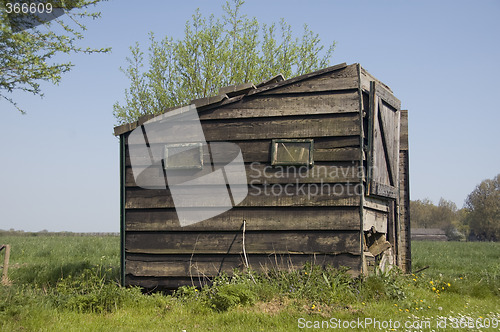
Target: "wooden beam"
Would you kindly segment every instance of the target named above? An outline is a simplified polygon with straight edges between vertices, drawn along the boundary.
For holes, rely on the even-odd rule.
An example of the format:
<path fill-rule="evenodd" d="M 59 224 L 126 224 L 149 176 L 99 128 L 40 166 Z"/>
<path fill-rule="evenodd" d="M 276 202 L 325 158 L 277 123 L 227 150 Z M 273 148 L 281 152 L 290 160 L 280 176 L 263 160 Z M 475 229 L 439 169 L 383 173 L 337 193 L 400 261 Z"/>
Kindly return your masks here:
<path fill-rule="evenodd" d="M 357 93 L 350 91 L 346 91 L 341 93 L 290 95 L 259 95 L 252 97 L 248 97 L 227 105 L 200 112 L 199 116 L 201 121 L 207 120 L 222 119 L 255 118 L 264 117 L 303 116 L 308 116 L 317 114 L 321 114 L 359 112 L 359 103 Z"/>
<path fill-rule="evenodd" d="M 347 66 L 346 62 L 341 64 L 335 65 L 327 68 L 303 75 L 284 81 L 276 83 L 263 86 L 257 89 L 250 92 L 249 95 L 260 93 L 298 82 L 304 80 L 308 79 L 331 72 L 345 68 Z"/>
<path fill-rule="evenodd" d="M 343 113 L 341 114 L 313 115 L 305 117 L 278 117 L 274 118 L 234 119 L 222 121 L 206 121 L 202 122 L 202 127 L 207 141 L 234 141 L 260 139 L 287 138 L 303 138 L 320 137 L 343 136 L 351 136 L 359 134 L 359 116 L 355 113 Z M 191 140 L 197 140 L 198 136 L 195 129 L 199 127 L 199 123 L 191 122 L 187 122 L 176 126 L 172 125 L 167 135 L 170 140 L 169 143 L 184 143 Z M 161 128 L 153 128 L 147 131 L 149 143 L 165 143 L 167 140 L 165 133 L 161 132 Z M 172 141 L 172 137 L 178 137 L 178 140 Z"/>
<path fill-rule="evenodd" d="M 343 162 L 343 164 L 339 162 L 336 166 L 334 163 L 324 164 L 316 163 L 313 167 L 303 166 L 275 166 L 273 167 L 266 163 L 255 163 L 245 164 L 246 181 L 240 178 L 240 168 L 224 168 L 226 174 L 235 174 L 240 183 L 233 182 L 232 185 L 260 185 L 283 184 L 318 184 L 347 183 L 358 183 L 363 175 L 356 163 L 351 163 Z M 204 176 L 209 175 L 212 171 L 211 167 L 208 165 L 202 169 L 176 170 L 170 172 L 167 178 L 167 182 L 179 184 Z M 156 166 L 152 166 L 142 171 L 139 176 L 139 182 L 144 187 L 156 187 L 156 189 L 163 188 L 163 170 L 160 164 Z M 133 173 L 132 168 L 126 167 L 125 187 L 133 187 L 137 186 Z M 208 186 L 220 184 L 217 177 L 206 178 L 204 185 Z M 224 165 L 216 165 L 215 170 L 222 169 Z M 161 184 L 158 182 L 161 178 Z"/>
<path fill-rule="evenodd" d="M 239 95 L 248 93 L 251 89 L 252 90 L 257 88 L 251 83 L 241 83 L 243 84 L 238 84 L 225 87 L 219 89 L 219 95 L 226 95 L 229 97 L 233 97 Z"/>
<path fill-rule="evenodd" d="M 337 183 L 333 187 L 326 187 L 323 189 L 326 194 L 313 196 L 309 195 L 308 188 L 302 185 L 292 184 L 284 190 L 273 191 L 272 187 L 261 185 L 253 185 L 248 187 L 248 196 L 234 208 L 244 207 L 301 206 L 359 206 L 359 193 L 354 185 Z M 125 206 L 127 209 L 162 208 L 174 208 L 173 200 L 169 190 L 162 190 L 144 189 L 136 187 L 134 188 L 126 188 L 126 201 Z M 208 200 L 205 205 L 209 207 L 217 206 L 217 202 Z M 210 188 L 198 187 L 198 191 L 205 190 L 209 196 L 210 192 Z M 326 192 L 330 188 L 332 193 Z M 313 197 L 318 197 L 315 199 L 310 199 Z"/>
<path fill-rule="evenodd" d="M 247 207 L 240 207 L 234 208 L 214 217 L 186 227 L 181 227 L 175 209 L 146 209 L 126 210 L 126 231 L 242 231 L 243 220 L 246 220 L 246 231 L 265 231 L 320 230 L 359 230 L 359 208 L 346 206 L 340 207 L 329 207 L 325 206 L 311 207 L 297 207 L 284 206 L 280 207 L 263 207 L 259 208 Z"/>
<path fill-rule="evenodd" d="M 339 254 L 344 253 L 359 254 L 359 231 L 247 231 L 245 235 L 246 241 L 246 251 L 248 255 L 255 254 Z M 171 254 L 221 254 L 242 254 L 242 231 L 236 232 L 190 232 L 177 231 L 173 232 L 126 232 L 126 253 Z"/>
<path fill-rule="evenodd" d="M 167 255 L 128 254 L 126 281 L 127 285 L 137 285 L 150 288 L 159 287 L 176 288 L 182 285 L 196 283 L 210 283 L 210 278 L 224 272 L 232 276 L 234 268 L 244 270 L 243 257 L 239 255 Z M 283 270 L 287 271 L 300 269 L 307 263 L 323 266 L 330 265 L 336 267 L 344 266 L 350 268 L 349 272 L 355 275 L 359 274 L 360 255 L 342 254 L 337 255 L 321 254 L 312 255 L 298 254 L 289 254 L 285 255 L 271 254 L 269 255 L 248 255 L 250 266 L 254 271 L 265 272 Z"/>

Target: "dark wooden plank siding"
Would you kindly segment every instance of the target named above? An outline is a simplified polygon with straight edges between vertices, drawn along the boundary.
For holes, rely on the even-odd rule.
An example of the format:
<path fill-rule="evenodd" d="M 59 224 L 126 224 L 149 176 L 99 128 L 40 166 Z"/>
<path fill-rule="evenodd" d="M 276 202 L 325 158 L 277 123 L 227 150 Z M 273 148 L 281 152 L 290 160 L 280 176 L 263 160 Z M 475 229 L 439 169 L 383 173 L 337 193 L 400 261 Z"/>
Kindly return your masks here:
<path fill-rule="evenodd" d="M 148 288 L 176 288 L 183 285 L 203 286 L 210 283 L 210 278 L 221 272 L 225 272 L 231 275 L 234 268 L 245 269 L 244 259 L 242 255 L 190 255 L 157 255 L 127 254 L 127 266 L 131 268 L 125 278 L 127 285 L 135 285 Z M 280 255 L 276 254 L 266 254 L 264 255 L 253 255 L 248 258 L 251 266 L 263 271 L 278 269 L 295 269 L 300 268 L 307 262 L 325 266 L 329 265 L 337 267 L 345 266 L 350 268 L 349 272 L 354 276 L 360 273 L 360 259 L 358 255 L 344 254 L 335 255 L 323 254 L 319 255 L 293 254 Z"/>
<path fill-rule="evenodd" d="M 333 93 L 306 95 L 270 95 L 266 96 L 262 95 L 255 96 L 243 99 L 240 101 L 218 108 L 201 111 L 199 115 L 201 121 L 207 120 L 270 117 L 297 116 L 303 116 L 306 109 L 309 115 L 317 114 L 342 113 L 350 113 L 355 111 L 359 102 L 357 99 L 357 91 L 341 91 Z"/>
<path fill-rule="evenodd" d="M 128 274 L 141 277 L 204 277 L 211 277 L 216 275 L 221 272 L 231 273 L 234 268 L 244 268 L 244 258 L 240 255 L 228 254 L 224 253 L 219 255 L 161 255 L 165 258 L 159 258 L 156 256 L 138 256 L 129 254 L 127 260 Z M 314 255 L 306 255 L 288 254 L 284 255 L 274 254 L 267 254 L 263 255 L 249 256 L 249 264 L 260 267 L 261 270 L 268 269 L 277 268 L 301 268 L 304 263 L 308 261 L 314 262 Z M 357 265 L 358 256 L 349 254 L 333 255 L 325 254 L 323 255 L 316 255 L 316 263 L 323 263 L 322 265 L 331 265 L 352 267 Z"/>
<path fill-rule="evenodd" d="M 354 204 L 350 209 L 347 201 L 343 200 L 346 206 L 338 207 L 325 206 L 321 207 L 297 207 L 283 206 L 262 208 L 258 207 L 237 207 L 219 215 L 195 224 L 184 227 L 180 226 L 175 209 L 137 209 L 127 210 L 126 215 L 127 220 L 126 231 L 241 231 L 243 227 L 243 220 L 246 220 L 246 231 L 287 231 L 298 230 L 302 231 L 311 230 L 359 230 L 358 216 L 360 211 Z"/>
<path fill-rule="evenodd" d="M 287 188 L 282 190 L 278 189 L 273 190 L 273 186 L 255 185 L 249 186 L 249 195 L 236 207 L 259 207 L 290 206 L 359 206 L 359 187 L 353 185 L 336 183 L 332 185 L 324 184 L 323 188 L 320 184 L 311 183 L 310 188 L 300 185 L 290 184 Z M 125 209 L 173 208 L 174 204 L 169 190 L 164 190 L 144 189 L 136 187 L 134 188 L 126 188 L 126 198 Z M 207 190 L 207 195 L 212 191 L 206 186 L 197 188 L 199 191 L 203 190 Z M 207 206 L 213 206 L 210 200 L 207 199 Z M 322 188 L 325 195 L 318 195 L 322 193 Z M 312 196 L 317 190 L 318 194 Z M 329 195 L 327 190 L 331 190 Z"/>
<path fill-rule="evenodd" d="M 250 119 L 207 120 L 202 122 L 202 127 L 207 141 L 227 141 L 265 139 L 284 138 L 302 138 L 344 136 L 359 135 L 359 115 L 355 113 L 339 113 L 337 114 L 314 115 L 306 116 L 282 117 L 256 118 Z M 170 143 L 183 143 L 187 140 L 197 138 L 196 129 L 196 124 L 193 123 L 191 128 L 189 123 L 183 123 L 183 126 L 172 126 L 172 130 L 168 133 L 170 138 L 178 136 L 180 141 L 175 141 L 171 140 Z M 166 142 L 163 132 L 156 132 L 154 128 L 148 131 L 149 144 Z M 192 133 L 193 137 L 188 136 Z"/>
<path fill-rule="evenodd" d="M 340 163 L 336 164 L 332 163 L 322 165 L 318 163 L 308 170 L 307 167 L 291 167 L 283 166 L 271 168 L 270 166 L 263 163 L 250 164 L 246 163 L 245 165 L 247 180 L 247 184 L 265 184 L 310 183 L 308 184 L 319 183 L 358 183 L 362 177 L 361 169 L 355 164 L 350 163 L 344 164 Z M 193 179 L 193 176 L 197 177 L 209 174 L 211 170 L 206 168 L 199 170 L 188 170 L 184 171 L 180 170 L 175 173 L 169 174 L 168 180 L 176 183 L 181 183 Z M 143 186 L 152 186 L 157 185 L 157 177 L 162 175 L 162 170 L 161 166 L 153 166 L 141 172 L 142 182 Z M 126 168 L 126 187 L 135 187 L 136 185 L 131 168 Z M 238 169 L 230 169 L 226 172 L 238 172 Z M 206 180 L 207 187 L 212 184 Z"/>
<path fill-rule="evenodd" d="M 126 252 L 133 253 L 168 254 L 242 254 L 242 244 L 243 232 L 223 231 L 170 231 L 168 232 L 126 232 Z M 346 253 L 359 254 L 360 249 L 359 242 L 359 231 L 318 231 L 308 230 L 307 232 L 301 231 L 245 231 L 245 246 L 247 255 L 276 253 L 281 254 L 293 253 L 316 254 L 335 254 Z"/>
<path fill-rule="evenodd" d="M 357 65 L 350 65 L 342 69 L 334 71 L 308 79 L 303 80 L 282 86 L 262 93 L 262 95 L 270 94 L 309 93 L 318 93 L 327 91 L 344 90 L 357 90 L 359 85 L 359 79 Z"/>

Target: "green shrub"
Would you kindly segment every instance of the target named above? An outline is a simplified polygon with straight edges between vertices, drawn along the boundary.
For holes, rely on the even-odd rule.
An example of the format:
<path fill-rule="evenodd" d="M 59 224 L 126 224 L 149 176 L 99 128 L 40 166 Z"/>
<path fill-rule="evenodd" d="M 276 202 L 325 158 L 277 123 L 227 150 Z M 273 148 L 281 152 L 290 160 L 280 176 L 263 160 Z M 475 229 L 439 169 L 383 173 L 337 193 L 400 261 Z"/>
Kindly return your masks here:
<path fill-rule="evenodd" d="M 227 311 L 229 308 L 240 305 L 251 305 L 255 303 L 256 297 L 255 293 L 249 288 L 247 284 L 241 283 L 230 283 L 228 284 L 216 286 L 208 290 L 207 291 L 207 304 L 213 309 L 217 311 Z"/>
<path fill-rule="evenodd" d="M 81 274 L 76 276 L 70 275 L 65 278 L 61 278 L 57 283 L 54 290 L 51 294 L 54 304 L 58 307 L 74 310 L 80 312 L 110 312 L 119 307 L 130 298 L 134 291 L 123 288 L 113 281 L 109 280 L 109 276 L 111 269 L 105 269 L 100 266 L 89 269 L 85 269 Z"/>

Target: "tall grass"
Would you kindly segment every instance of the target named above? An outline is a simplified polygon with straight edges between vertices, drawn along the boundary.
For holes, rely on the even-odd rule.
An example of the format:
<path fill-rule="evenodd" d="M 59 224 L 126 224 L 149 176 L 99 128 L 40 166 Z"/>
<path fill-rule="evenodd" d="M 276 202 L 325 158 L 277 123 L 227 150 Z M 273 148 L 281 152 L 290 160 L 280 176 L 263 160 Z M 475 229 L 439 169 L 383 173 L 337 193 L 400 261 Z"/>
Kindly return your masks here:
<path fill-rule="evenodd" d="M 371 317 L 401 319 L 408 316 L 437 315 L 464 313 L 500 318 L 500 284 L 499 279 L 500 243 L 481 243 L 417 242 L 412 244 L 414 269 L 430 267 L 421 273 L 405 275 L 395 270 L 366 277 L 351 278 L 345 270 L 308 265 L 296 270 L 271 270 L 264 273 L 234 271 L 231 277 L 223 274 L 214 280 L 212 285 L 199 289 L 192 287 L 182 287 L 173 294 L 143 294 L 139 288 L 123 288 L 118 285 L 119 257 L 119 238 L 111 236 L 1 236 L 0 243 L 12 244 L 10 276 L 13 286 L 0 286 L 0 330 L 128 330 L 132 331 L 151 330 L 179 331 L 183 329 L 190 330 L 248 331 L 271 330 L 284 331 L 297 330 L 297 318 L 315 319 Z"/>
<path fill-rule="evenodd" d="M 87 269 L 99 266 L 112 269 L 110 279 L 119 280 L 119 236 L 78 236 L 32 235 L 30 236 L 0 236 L 0 243 L 11 244 L 11 249 L 9 277 L 18 284 L 24 284 L 37 285 L 42 287 L 53 286 L 61 278 L 78 275 Z"/>
<path fill-rule="evenodd" d="M 471 242 L 467 243 L 455 242 L 412 242 L 412 248 L 413 270 L 417 270 L 428 266 L 430 267 L 421 273 L 431 279 L 438 280 L 446 279 L 454 282 L 455 286 L 451 289 L 459 294 L 477 296 L 482 297 L 491 295 L 494 296 L 500 296 L 500 243 L 490 242 Z"/>

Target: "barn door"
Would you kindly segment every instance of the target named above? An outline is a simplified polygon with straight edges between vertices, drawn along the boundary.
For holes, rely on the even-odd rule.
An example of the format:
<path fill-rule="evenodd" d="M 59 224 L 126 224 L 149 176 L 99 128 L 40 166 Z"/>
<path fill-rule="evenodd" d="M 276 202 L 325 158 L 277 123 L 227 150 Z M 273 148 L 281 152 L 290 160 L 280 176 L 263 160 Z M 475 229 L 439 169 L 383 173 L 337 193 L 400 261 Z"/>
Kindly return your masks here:
<path fill-rule="evenodd" d="M 368 143 L 369 147 L 368 151 L 367 194 L 396 199 L 398 195 L 399 171 L 399 150 L 400 128 L 400 103 L 388 90 L 379 83 L 372 81 L 370 85 L 369 128 Z"/>

